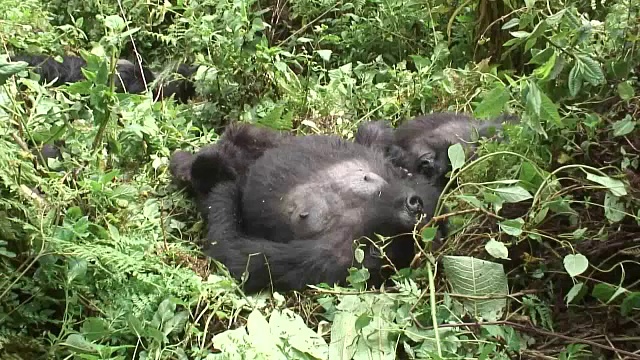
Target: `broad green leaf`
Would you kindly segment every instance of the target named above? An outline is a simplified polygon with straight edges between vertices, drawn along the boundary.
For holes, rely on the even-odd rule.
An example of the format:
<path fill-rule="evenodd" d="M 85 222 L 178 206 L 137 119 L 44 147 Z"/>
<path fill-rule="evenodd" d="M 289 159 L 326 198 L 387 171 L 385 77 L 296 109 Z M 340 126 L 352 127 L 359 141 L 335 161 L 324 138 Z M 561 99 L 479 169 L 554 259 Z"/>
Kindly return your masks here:
<path fill-rule="evenodd" d="M 482 119 L 489 118 L 497 116 L 501 114 L 507 102 L 509 101 L 510 95 L 506 88 L 500 84 L 499 84 L 485 95 L 482 101 L 478 105 L 474 111 L 475 117 Z"/>
<path fill-rule="evenodd" d="M 335 315 L 331 329 L 331 336 L 329 350 L 329 359 L 347 360 L 352 359 L 357 349 L 357 341 L 355 341 L 358 336 L 358 332 L 356 330 L 355 324 L 359 316 L 352 312 L 344 311 L 340 311 Z"/>
<path fill-rule="evenodd" d="M 501 27 L 501 29 L 506 30 L 514 27 L 519 25 L 520 19 L 518 18 L 513 18 L 511 19 Z"/>
<path fill-rule="evenodd" d="M 618 95 L 624 100 L 628 100 L 634 97 L 634 90 L 632 86 L 627 82 L 622 82 L 617 85 Z"/>
<path fill-rule="evenodd" d="M 581 274 L 587 270 L 589 264 L 588 260 L 584 255 L 580 254 L 570 254 L 565 256 L 563 262 L 565 269 L 571 277 L 574 277 Z"/>
<path fill-rule="evenodd" d="M 629 316 L 635 308 L 636 313 L 640 309 L 640 292 L 633 292 L 626 296 L 621 305 L 621 314 L 624 316 Z"/>
<path fill-rule="evenodd" d="M 567 294 L 565 298 L 566 300 L 566 304 L 568 305 L 574 301 L 579 301 L 586 293 L 588 289 L 587 287 L 584 283 L 580 282 L 574 285 Z"/>
<path fill-rule="evenodd" d="M 615 223 L 623 220 L 626 215 L 624 203 L 618 197 L 614 195 L 609 192 L 605 194 L 604 206 L 605 216 L 611 223 Z"/>
<path fill-rule="evenodd" d="M 507 247 L 503 243 L 492 238 L 485 246 L 485 250 L 492 256 L 495 258 L 504 259 L 509 259 L 508 255 L 508 251 Z"/>
<path fill-rule="evenodd" d="M 534 54 L 532 58 L 529 62 L 529 64 L 536 64 L 541 65 L 545 63 L 555 54 L 555 50 L 553 48 L 549 47 L 545 49 Z M 533 53 L 535 50 L 534 48 Z"/>
<path fill-rule="evenodd" d="M 357 263 L 362 263 L 364 259 L 364 250 L 361 248 L 356 248 L 354 254 L 355 259 Z"/>
<path fill-rule="evenodd" d="M 478 208 L 485 208 L 485 206 L 483 202 L 474 196 L 472 195 L 456 195 L 455 197 L 460 199 Z"/>
<path fill-rule="evenodd" d="M 540 114 L 540 118 L 547 122 L 561 128 L 564 127 L 556 105 L 544 92 L 540 91 L 541 109 Z"/>
<path fill-rule="evenodd" d="M 79 334 L 70 334 L 64 342 L 64 344 L 70 347 L 83 352 L 96 353 L 98 352 L 96 345 L 86 340 L 83 335 Z"/>
<path fill-rule="evenodd" d="M 451 285 L 452 291 L 457 294 L 477 296 L 502 295 L 508 295 L 508 285 L 506 275 L 504 271 L 503 265 L 467 256 L 445 256 L 442 261 L 446 278 Z M 493 321 L 499 319 L 502 315 L 506 307 L 506 298 L 474 299 L 468 299 L 456 298 L 455 301 L 464 307 L 457 310 L 463 313 L 469 311 L 474 318 L 482 318 L 489 321 Z"/>
<path fill-rule="evenodd" d="M 318 50 L 316 51 L 317 53 L 323 60 L 328 62 L 330 59 L 332 54 L 332 50 L 322 49 L 324 50 Z"/>
<path fill-rule="evenodd" d="M 520 186 L 511 186 L 507 187 L 502 187 L 494 189 L 495 193 L 507 202 L 511 203 L 515 203 L 527 200 L 532 198 L 532 196 L 527 190 Z"/>
<path fill-rule="evenodd" d="M 575 97 L 581 89 L 582 85 L 583 77 L 582 72 L 583 72 L 581 63 L 577 60 L 573 67 L 570 71 L 568 80 L 568 84 L 570 95 Z"/>
<path fill-rule="evenodd" d="M 437 232 L 437 228 L 435 227 L 428 227 L 424 228 L 421 234 L 422 239 L 425 243 L 433 241 L 435 239 Z"/>
<path fill-rule="evenodd" d="M 92 341 L 98 340 L 103 337 L 110 335 L 109 326 L 107 322 L 103 318 L 90 317 L 83 321 L 82 328 L 82 333 L 87 340 Z"/>
<path fill-rule="evenodd" d="M 112 30 L 116 31 L 120 31 L 124 29 L 125 27 L 125 23 L 123 19 L 120 16 L 116 15 L 108 15 L 110 16 L 106 16 L 104 22 L 106 27 Z"/>
<path fill-rule="evenodd" d="M 5 84 L 8 78 L 17 73 L 24 70 L 28 67 L 28 63 L 21 61 L 17 61 L 19 62 L 5 63 L 0 64 L 0 86 Z"/>
<path fill-rule="evenodd" d="M 248 316 L 246 325 L 250 341 L 252 345 L 265 354 L 276 353 L 278 350 L 276 346 L 277 341 L 271 332 L 270 326 L 265 318 L 258 309 L 254 309 Z"/>
<path fill-rule="evenodd" d="M 603 82 L 605 78 L 601 65 L 596 61 L 587 55 L 582 54 L 577 56 L 583 64 L 583 78 L 595 86 Z"/>
<path fill-rule="evenodd" d="M 548 60 L 541 66 L 535 69 L 533 73 L 536 76 L 541 79 L 545 79 L 548 78 L 555 66 L 556 60 L 557 57 L 555 51 Z"/>
<path fill-rule="evenodd" d="M 509 33 L 516 38 L 522 39 L 520 38 L 525 38 L 531 35 L 531 33 L 530 32 L 522 31 L 514 31 Z"/>
<path fill-rule="evenodd" d="M 636 124 L 636 120 L 635 122 L 628 114 L 624 119 L 617 121 L 613 123 L 613 130 L 614 130 L 613 134 L 615 137 L 619 137 L 627 135 L 634 131 Z"/>
<path fill-rule="evenodd" d="M 530 109 L 532 113 L 539 117 L 540 117 L 541 105 L 541 97 L 540 92 L 538 88 L 535 83 L 530 81 L 528 83 L 529 87 L 528 92 L 526 98 L 526 106 Z"/>
<path fill-rule="evenodd" d="M 448 154 L 452 167 L 452 172 L 460 168 L 464 165 L 465 161 L 465 153 L 463 148 L 460 143 L 456 143 L 448 148 Z"/>
<path fill-rule="evenodd" d="M 501 230 L 510 235 L 514 236 L 518 236 L 522 234 L 522 228 L 524 224 L 524 220 L 520 218 L 516 218 L 518 219 L 510 219 L 499 222 L 499 226 Z"/>
<path fill-rule="evenodd" d="M 546 21 L 548 25 L 553 26 L 557 25 L 559 23 L 563 16 L 566 11 L 566 9 L 565 9 L 558 11 L 558 12 L 547 17 L 545 20 Z"/>
<path fill-rule="evenodd" d="M 86 274 L 87 268 L 87 261 L 83 259 L 74 257 L 69 260 L 69 268 L 67 278 L 68 283 L 70 283 L 76 278 L 82 278 Z"/>
<path fill-rule="evenodd" d="M 606 176 L 601 176 L 590 173 L 587 173 L 587 179 L 597 183 L 604 186 L 609 190 L 615 195 L 620 197 L 626 195 L 627 193 L 623 182 Z"/>

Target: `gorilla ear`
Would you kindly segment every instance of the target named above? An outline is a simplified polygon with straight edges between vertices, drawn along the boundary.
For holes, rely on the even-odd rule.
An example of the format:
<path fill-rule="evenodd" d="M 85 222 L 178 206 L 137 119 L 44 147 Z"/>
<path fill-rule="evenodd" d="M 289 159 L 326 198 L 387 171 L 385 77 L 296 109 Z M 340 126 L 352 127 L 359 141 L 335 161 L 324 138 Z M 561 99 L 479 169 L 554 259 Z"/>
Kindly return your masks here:
<path fill-rule="evenodd" d="M 236 180 L 237 174 L 224 158 L 220 152 L 214 150 L 212 151 L 206 151 L 197 155 L 191 166 L 191 180 L 193 188 L 197 191 L 204 194 L 208 193 L 215 185 L 221 182 L 232 181 Z"/>

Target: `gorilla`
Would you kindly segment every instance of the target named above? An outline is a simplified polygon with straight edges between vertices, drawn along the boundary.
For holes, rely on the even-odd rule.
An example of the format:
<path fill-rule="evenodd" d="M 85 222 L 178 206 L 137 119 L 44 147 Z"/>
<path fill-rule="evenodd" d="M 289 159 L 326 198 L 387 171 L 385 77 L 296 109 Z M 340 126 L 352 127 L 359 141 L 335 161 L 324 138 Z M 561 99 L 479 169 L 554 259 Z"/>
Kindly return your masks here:
<path fill-rule="evenodd" d="M 472 159 L 476 148 L 473 142 L 474 138 L 489 137 L 501 130 L 504 122 L 514 123 L 519 120 L 515 116 L 504 114 L 490 120 L 480 122 L 468 115 L 460 113 L 434 113 L 417 117 L 403 123 L 394 130 L 387 121 L 381 120 L 363 123 L 358 127 L 355 137 L 355 142 L 380 149 L 386 153 L 393 163 L 413 173 L 418 173 L 431 178 L 435 186 L 444 187 L 447 182 L 446 174 L 452 169 L 448 156 L 448 148 L 455 143 L 461 143 L 471 154 Z"/>
<path fill-rule="evenodd" d="M 86 61 L 78 56 L 62 56 L 63 61 L 59 62 L 49 55 L 39 55 L 24 54 L 11 57 L 13 62 L 22 61 L 28 63 L 35 73 L 39 74 L 41 83 L 48 83 L 53 82 L 54 87 L 77 82 L 85 80 L 82 68 L 86 66 Z M 144 93 L 147 89 L 147 84 L 151 84 L 156 79 L 156 75 L 146 67 L 135 64 L 128 60 L 120 59 L 116 65 L 116 75 L 115 82 L 116 92 L 137 94 Z M 180 103 L 185 103 L 191 98 L 195 96 L 195 87 L 190 79 L 198 67 L 183 64 L 178 67 L 177 72 L 180 78 L 172 78 L 166 83 L 159 84 L 153 90 L 154 98 L 164 99 L 172 96 Z"/>
<path fill-rule="evenodd" d="M 246 270 L 245 291 L 253 293 L 272 285 L 275 291 L 301 290 L 311 284 L 344 284 L 354 260 L 353 241 L 365 238 L 375 240 L 375 234 L 395 238 L 383 246 L 384 252 L 367 240 L 362 247 L 364 254 L 363 264 L 370 272 L 369 285 L 379 286 L 388 277 L 390 264 L 399 269 L 409 266 L 415 254 L 412 232 L 415 226 L 422 226 L 433 216 L 440 193 L 424 176 L 409 176 L 389 161 L 381 151 L 337 137 L 324 135 L 290 136 L 244 124 L 233 124 L 218 142 L 194 155 L 180 150 L 172 155 L 170 172 L 182 184 L 190 184 L 195 193 L 200 212 L 208 219 L 208 245 L 205 253 L 223 263 L 234 277 L 240 280 Z M 437 224 L 441 237 L 446 236 L 446 224 Z"/>

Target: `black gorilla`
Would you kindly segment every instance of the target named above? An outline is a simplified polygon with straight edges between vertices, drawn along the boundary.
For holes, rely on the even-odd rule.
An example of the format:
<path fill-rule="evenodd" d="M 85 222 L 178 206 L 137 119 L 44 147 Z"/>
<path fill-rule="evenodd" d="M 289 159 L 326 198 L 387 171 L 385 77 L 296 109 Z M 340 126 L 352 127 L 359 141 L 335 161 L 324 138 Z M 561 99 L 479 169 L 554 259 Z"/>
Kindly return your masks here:
<path fill-rule="evenodd" d="M 412 232 L 419 216 L 424 215 L 423 223 L 432 217 L 440 192 L 421 176 L 410 177 L 389 162 L 382 152 L 333 136 L 316 135 L 300 137 L 289 136 L 245 125 L 232 126 L 221 139 L 219 148 L 210 147 L 195 156 L 181 151 L 172 155 L 171 170 L 176 179 L 193 187 L 201 211 L 208 220 L 208 238 L 213 244 L 206 249 L 207 254 L 225 264 L 233 276 L 240 279 L 245 269 L 250 274 L 244 286 L 246 291 L 255 292 L 272 284 L 277 291 L 304 289 L 306 284 L 333 283 L 344 284 L 349 268 L 353 263 L 353 241 L 365 237 L 374 240 L 376 234 L 395 237 L 383 250 L 386 256 L 397 269 L 408 266 L 415 254 Z M 386 259 L 381 256 L 378 249 L 365 241 L 364 248 L 364 264 L 371 272 L 370 285 L 380 285 L 386 276 Z M 438 226 L 442 235 L 446 234 L 445 223 Z"/>
<path fill-rule="evenodd" d="M 85 80 L 82 70 L 86 65 L 86 61 L 78 56 L 62 56 L 63 61 L 59 62 L 52 57 L 45 55 L 36 55 L 24 54 L 11 57 L 13 62 L 22 61 L 27 63 L 32 67 L 34 72 L 39 74 L 41 83 L 48 83 L 54 81 L 53 86 L 58 86 Z M 147 89 L 147 85 L 152 83 L 156 79 L 156 75 L 149 69 L 121 58 L 116 65 L 116 73 L 115 82 L 116 92 L 137 94 L 144 93 Z M 186 103 L 188 99 L 195 96 L 195 87 L 190 78 L 198 68 L 181 64 L 176 71 L 181 76 L 178 78 L 171 78 L 168 82 L 157 85 L 153 90 L 154 98 L 166 99 L 174 95 L 177 102 Z"/>
<path fill-rule="evenodd" d="M 478 121 L 469 115 L 458 113 L 434 113 L 420 116 L 403 123 L 394 130 L 387 122 L 382 120 L 363 123 L 359 126 L 355 137 L 355 141 L 362 144 L 379 148 L 386 152 L 388 157 L 397 165 L 411 172 L 421 174 L 431 179 L 436 186 L 443 187 L 447 181 L 446 174 L 452 169 L 448 156 L 448 148 L 455 143 L 460 143 L 472 153 L 476 149 L 473 143 L 476 133 L 478 138 L 483 137 L 490 137 L 502 129 L 503 122 L 515 122 L 518 118 L 514 116 L 504 114 L 494 119 L 487 121 Z"/>

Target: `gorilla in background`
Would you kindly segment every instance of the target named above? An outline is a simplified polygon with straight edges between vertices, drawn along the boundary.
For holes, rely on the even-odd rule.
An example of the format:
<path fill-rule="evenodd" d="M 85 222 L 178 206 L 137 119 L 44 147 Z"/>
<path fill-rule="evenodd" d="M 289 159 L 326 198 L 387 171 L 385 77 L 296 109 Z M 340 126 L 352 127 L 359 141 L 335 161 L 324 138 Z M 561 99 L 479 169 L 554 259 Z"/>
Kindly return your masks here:
<path fill-rule="evenodd" d="M 309 284 L 343 284 L 353 263 L 353 241 L 365 237 L 374 240 L 376 234 L 395 238 L 384 246 L 385 259 L 375 246 L 365 241 L 363 263 L 370 271 L 369 285 L 379 286 L 387 276 L 389 262 L 398 269 L 408 267 L 415 254 L 412 232 L 423 214 L 422 225 L 432 218 L 440 192 L 422 176 L 411 177 L 390 162 L 382 152 L 335 136 L 314 135 L 295 137 L 244 124 L 233 124 L 219 142 L 194 155 L 179 150 L 172 156 L 170 169 L 175 179 L 194 188 L 199 209 L 208 221 L 208 238 L 211 243 L 204 251 L 225 265 L 236 279 L 241 279 L 243 272 L 248 271 L 249 276 L 245 284 L 245 291 L 253 293 L 272 285 L 276 291 L 301 290 Z M 446 224 L 439 224 L 440 236 L 446 235 Z"/>
<path fill-rule="evenodd" d="M 460 143 L 471 152 L 471 159 L 477 146 L 473 143 L 476 132 L 478 137 L 491 137 L 495 133 L 501 130 L 504 122 L 514 123 L 520 120 L 515 116 L 504 114 L 494 119 L 486 121 L 478 121 L 465 113 L 434 113 L 417 117 L 403 123 L 394 130 L 389 123 L 383 120 L 373 121 L 364 123 L 359 126 L 355 136 L 355 142 L 380 149 L 386 153 L 393 163 L 413 173 L 418 173 L 428 177 L 438 186 L 443 188 L 448 181 L 446 174 L 452 169 L 448 156 L 448 148 L 455 143 Z"/>
<path fill-rule="evenodd" d="M 55 80 L 53 86 L 57 86 L 86 80 L 81 69 L 86 66 L 86 61 L 78 56 L 63 56 L 63 61 L 59 62 L 49 55 L 31 55 L 24 54 L 11 57 L 13 62 L 24 61 L 32 67 L 34 72 L 39 74 L 41 83 L 49 83 Z M 116 92 L 137 94 L 144 93 L 147 89 L 147 84 L 151 84 L 156 78 L 155 74 L 147 68 L 133 63 L 127 60 L 119 59 L 116 65 L 117 74 L 115 80 Z M 198 67 L 181 64 L 176 71 L 180 77 L 172 77 L 166 83 L 158 84 L 153 90 L 154 98 L 164 99 L 172 96 L 180 103 L 185 103 L 191 98 L 195 96 L 195 87 L 190 78 L 196 71 Z"/>

